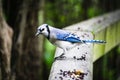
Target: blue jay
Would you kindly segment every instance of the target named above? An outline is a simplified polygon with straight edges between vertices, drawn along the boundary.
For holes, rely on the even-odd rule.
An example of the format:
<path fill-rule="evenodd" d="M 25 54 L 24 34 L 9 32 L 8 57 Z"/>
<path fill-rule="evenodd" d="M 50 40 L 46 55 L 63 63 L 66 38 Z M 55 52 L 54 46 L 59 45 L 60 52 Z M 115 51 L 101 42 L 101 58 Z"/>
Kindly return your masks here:
<path fill-rule="evenodd" d="M 45 24 L 43 24 L 37 28 L 37 31 L 36 36 L 38 36 L 40 34 L 44 35 L 51 43 L 62 49 L 63 49 L 63 54 L 60 55 L 59 58 L 63 58 L 65 56 L 63 56 L 66 52 L 67 51 L 76 45 L 75 43 L 107 43 L 105 41 L 101 40 L 81 40 L 80 37 L 79 37 L 76 35 L 71 33 L 64 30 L 59 29 L 49 26 L 51 25 Z M 68 43 L 66 44 L 60 45 L 59 43 L 62 41 L 65 42 L 66 43 Z M 69 46 L 68 44 L 71 44 L 74 46 Z"/>

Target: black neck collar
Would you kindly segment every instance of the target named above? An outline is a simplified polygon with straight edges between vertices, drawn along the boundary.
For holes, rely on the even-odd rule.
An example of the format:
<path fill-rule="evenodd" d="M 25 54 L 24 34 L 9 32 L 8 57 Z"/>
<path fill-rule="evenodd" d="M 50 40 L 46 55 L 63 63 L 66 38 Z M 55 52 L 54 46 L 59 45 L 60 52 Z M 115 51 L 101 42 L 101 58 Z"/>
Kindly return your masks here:
<path fill-rule="evenodd" d="M 48 33 L 47 39 L 50 39 L 50 30 L 47 24 L 46 26 Z"/>

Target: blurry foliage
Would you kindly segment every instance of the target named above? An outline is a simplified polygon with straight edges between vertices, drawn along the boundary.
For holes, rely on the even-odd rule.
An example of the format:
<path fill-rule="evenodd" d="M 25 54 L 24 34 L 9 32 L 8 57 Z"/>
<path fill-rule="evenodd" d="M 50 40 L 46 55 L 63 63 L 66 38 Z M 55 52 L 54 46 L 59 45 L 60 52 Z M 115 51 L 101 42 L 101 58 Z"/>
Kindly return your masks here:
<path fill-rule="evenodd" d="M 88 18 L 89 18 L 99 15 L 101 13 L 102 13 L 100 9 L 97 8 L 92 6 L 92 8 L 91 6 L 88 10 Z M 97 12 L 97 10 L 98 10 L 98 11 Z"/>
<path fill-rule="evenodd" d="M 53 61 L 54 54 L 52 53 L 55 53 L 55 46 L 53 46 L 46 38 L 45 40 L 44 48 L 45 50 L 44 51 L 45 55 L 44 56 L 44 60 L 48 69 L 50 69 Z"/>
<path fill-rule="evenodd" d="M 120 54 L 120 45 L 117 49 L 118 54 Z"/>
<path fill-rule="evenodd" d="M 93 70 L 94 79 L 92 80 L 118 80 L 120 79 L 116 79 L 119 78 L 120 74 L 119 76 L 120 71 L 119 73 L 120 61 L 120 54 L 119 56 L 120 52 L 119 49 L 120 51 L 120 46 L 118 46 L 114 48 L 110 51 L 108 52 L 110 53 L 106 54 L 94 63 L 94 72 Z"/>
<path fill-rule="evenodd" d="M 83 17 L 81 16 L 83 9 L 81 5 L 81 4 L 83 0 L 58 0 L 60 1 L 56 0 L 54 2 L 54 3 L 51 1 L 47 0 L 46 2 L 45 11 L 45 22 L 51 25 L 58 26 L 56 27 L 62 28 L 66 26 L 80 21 L 83 20 Z"/>

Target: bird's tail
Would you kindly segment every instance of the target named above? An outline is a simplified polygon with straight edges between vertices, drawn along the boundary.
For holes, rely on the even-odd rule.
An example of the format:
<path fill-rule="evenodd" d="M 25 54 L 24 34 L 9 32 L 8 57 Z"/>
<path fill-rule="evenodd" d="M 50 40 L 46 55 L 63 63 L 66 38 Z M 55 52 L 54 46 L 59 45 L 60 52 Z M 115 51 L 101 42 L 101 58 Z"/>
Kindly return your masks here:
<path fill-rule="evenodd" d="M 81 40 L 81 42 L 86 43 L 106 43 L 106 41 L 100 40 Z"/>

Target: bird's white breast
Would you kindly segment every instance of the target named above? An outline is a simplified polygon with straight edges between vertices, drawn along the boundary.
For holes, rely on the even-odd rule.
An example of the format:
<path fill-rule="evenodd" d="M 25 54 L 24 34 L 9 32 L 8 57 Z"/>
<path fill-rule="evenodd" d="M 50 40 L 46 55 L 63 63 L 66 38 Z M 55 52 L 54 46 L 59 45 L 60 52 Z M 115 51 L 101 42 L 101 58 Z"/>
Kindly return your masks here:
<path fill-rule="evenodd" d="M 74 44 L 69 42 L 65 41 L 56 40 L 54 44 L 56 46 L 64 50 L 64 51 L 72 49 L 76 44 L 75 42 Z"/>

